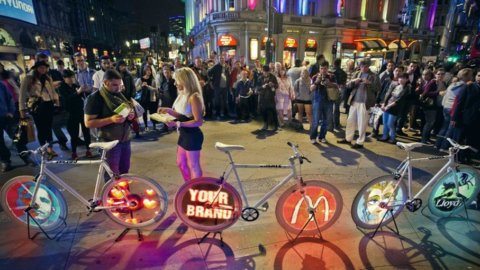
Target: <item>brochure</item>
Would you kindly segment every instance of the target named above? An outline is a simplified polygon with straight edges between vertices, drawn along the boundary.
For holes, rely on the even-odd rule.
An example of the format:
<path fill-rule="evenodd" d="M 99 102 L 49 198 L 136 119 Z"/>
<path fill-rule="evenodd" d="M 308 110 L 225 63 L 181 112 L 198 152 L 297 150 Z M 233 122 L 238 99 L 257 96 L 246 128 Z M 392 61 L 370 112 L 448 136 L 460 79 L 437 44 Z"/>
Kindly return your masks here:
<path fill-rule="evenodd" d="M 158 122 L 162 122 L 164 123 L 174 121 L 177 119 L 169 114 L 161 113 L 163 114 L 155 113 L 150 115 L 150 119 L 152 119 Z"/>
<path fill-rule="evenodd" d="M 123 117 L 127 117 L 131 110 L 127 103 L 122 103 L 121 105 L 117 107 L 114 111 L 115 113 L 122 116 Z"/>

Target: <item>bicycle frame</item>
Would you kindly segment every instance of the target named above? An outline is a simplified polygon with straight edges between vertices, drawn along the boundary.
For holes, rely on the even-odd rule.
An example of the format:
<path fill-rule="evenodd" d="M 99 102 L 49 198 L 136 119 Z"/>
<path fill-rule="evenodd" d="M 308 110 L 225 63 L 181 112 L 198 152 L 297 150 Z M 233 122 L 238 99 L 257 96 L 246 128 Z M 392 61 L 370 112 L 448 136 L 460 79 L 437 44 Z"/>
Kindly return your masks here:
<path fill-rule="evenodd" d="M 91 161 L 87 160 L 82 160 L 78 161 L 74 160 L 66 160 L 44 161 L 44 157 L 42 156 L 41 166 L 40 169 L 40 173 L 37 179 L 31 201 L 31 207 L 35 202 L 36 196 L 41 183 L 47 176 L 70 193 L 82 203 L 90 208 L 91 205 L 99 200 L 99 195 L 103 178 L 105 171 L 111 177 L 115 176 L 106 161 L 106 151 L 102 151 L 102 155 L 100 159 Z M 70 186 L 61 178 L 47 168 L 47 164 L 68 164 L 83 165 L 100 164 L 94 191 L 93 197 L 91 202 Z M 94 207 L 97 209 L 106 209 L 111 207 Z"/>
<path fill-rule="evenodd" d="M 455 154 L 449 149 L 449 155 L 443 156 L 435 156 L 422 158 L 418 158 L 412 159 L 410 151 L 407 152 L 407 158 L 401 162 L 401 164 L 395 169 L 394 175 L 399 175 L 399 180 L 394 189 L 394 193 L 395 192 L 403 180 L 406 172 L 408 175 L 408 184 L 407 182 L 408 190 L 408 201 L 419 197 L 430 185 L 438 180 L 445 172 L 452 171 L 456 171 L 455 164 Z M 437 172 L 412 198 L 412 171 L 413 169 L 412 162 L 423 161 L 439 160 L 441 159 L 448 159 L 444 166 L 439 170 Z M 458 191 L 458 183 L 456 174 L 454 174 L 454 181 Z"/>
<path fill-rule="evenodd" d="M 272 169 L 290 169 L 291 171 L 281 182 L 276 185 L 257 202 L 252 207 L 256 209 L 262 205 L 282 186 L 287 183 L 290 179 L 295 178 L 300 185 L 300 180 L 297 175 L 297 172 L 295 166 L 295 157 L 293 156 L 289 158 L 290 165 L 280 165 L 258 164 L 239 164 L 235 163 L 230 153 L 231 152 L 226 152 L 229 158 L 230 162 L 224 174 L 224 180 L 227 181 L 233 171 L 241 192 L 242 199 L 246 204 L 245 208 L 250 206 L 240 178 L 237 169 L 249 168 Z"/>

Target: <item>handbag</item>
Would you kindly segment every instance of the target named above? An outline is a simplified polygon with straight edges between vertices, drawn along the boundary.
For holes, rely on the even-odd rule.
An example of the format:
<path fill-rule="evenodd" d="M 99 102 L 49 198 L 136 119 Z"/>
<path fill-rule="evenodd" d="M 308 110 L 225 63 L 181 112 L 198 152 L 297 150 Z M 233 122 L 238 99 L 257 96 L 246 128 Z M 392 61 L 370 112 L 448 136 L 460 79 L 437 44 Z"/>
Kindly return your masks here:
<path fill-rule="evenodd" d="M 435 100 L 433 98 L 426 96 L 420 96 L 419 100 L 421 105 L 425 107 L 433 107 L 435 104 Z"/>
<path fill-rule="evenodd" d="M 29 112 L 34 114 L 37 113 L 40 105 L 43 101 L 42 97 L 32 96 L 27 99 L 27 103 L 26 105 L 27 109 Z"/>
<path fill-rule="evenodd" d="M 329 101 L 337 101 L 339 99 L 340 95 L 340 90 L 337 86 L 333 86 L 331 87 L 327 87 L 327 94 Z"/>
<path fill-rule="evenodd" d="M 20 119 L 13 141 L 16 143 L 25 144 L 36 141 L 35 140 L 35 132 L 34 127 L 33 120 L 29 118 L 25 119 Z"/>
<path fill-rule="evenodd" d="M 143 115 L 145 111 L 145 110 L 141 105 L 136 99 L 132 98 L 131 101 L 135 111 L 136 116 L 139 117 Z"/>

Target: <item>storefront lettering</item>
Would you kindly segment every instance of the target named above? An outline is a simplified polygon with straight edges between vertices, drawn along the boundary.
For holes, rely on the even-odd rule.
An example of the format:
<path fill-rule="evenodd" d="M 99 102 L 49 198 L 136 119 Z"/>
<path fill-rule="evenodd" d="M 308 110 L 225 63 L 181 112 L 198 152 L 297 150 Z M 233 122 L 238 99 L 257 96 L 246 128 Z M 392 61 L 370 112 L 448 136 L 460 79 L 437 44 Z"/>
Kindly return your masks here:
<path fill-rule="evenodd" d="M 26 3 L 22 1 L 18 0 L 0 0 L 0 4 L 7 5 L 16 9 L 18 9 L 28 13 L 34 14 L 34 10 L 33 6 Z"/>

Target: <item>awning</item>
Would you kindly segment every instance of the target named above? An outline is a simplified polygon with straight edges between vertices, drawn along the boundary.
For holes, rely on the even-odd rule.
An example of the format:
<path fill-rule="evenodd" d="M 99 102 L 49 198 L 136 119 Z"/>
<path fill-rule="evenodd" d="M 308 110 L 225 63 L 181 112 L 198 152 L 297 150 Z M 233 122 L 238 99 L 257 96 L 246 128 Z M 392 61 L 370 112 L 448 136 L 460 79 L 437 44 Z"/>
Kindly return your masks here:
<path fill-rule="evenodd" d="M 389 49 L 397 49 L 398 47 L 399 40 L 397 39 L 392 41 L 391 41 L 388 46 Z M 403 49 L 404 49 L 408 47 L 404 40 L 401 40 L 400 45 L 402 50 Z"/>
<path fill-rule="evenodd" d="M 388 47 L 387 46 L 386 42 L 383 39 L 379 38 L 366 38 L 364 39 L 358 39 L 353 41 L 356 42 L 360 44 L 362 48 L 363 51 L 376 50 L 381 50 Z"/>

